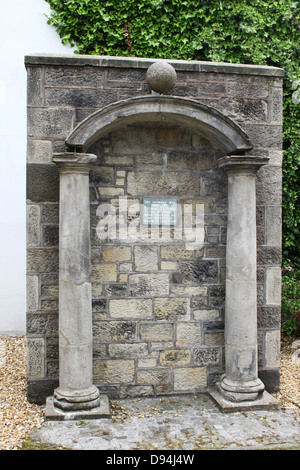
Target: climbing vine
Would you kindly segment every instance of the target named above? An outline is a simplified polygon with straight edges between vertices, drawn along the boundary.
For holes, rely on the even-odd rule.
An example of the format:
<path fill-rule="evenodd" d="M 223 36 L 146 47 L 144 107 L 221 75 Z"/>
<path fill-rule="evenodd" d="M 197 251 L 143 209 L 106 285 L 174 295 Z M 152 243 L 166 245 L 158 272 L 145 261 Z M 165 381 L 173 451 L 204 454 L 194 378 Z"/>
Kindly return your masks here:
<path fill-rule="evenodd" d="M 52 10 L 47 22 L 55 27 L 63 42 L 76 46 L 76 52 L 82 54 L 146 57 L 174 59 L 219 61 L 277 66 L 285 69 L 286 75 L 284 80 L 283 177 L 283 255 L 285 264 L 295 265 L 299 264 L 300 214 L 300 200 L 299 196 L 300 178 L 300 104 L 297 100 L 295 85 L 300 78 L 300 1 L 283 0 L 99 0 L 46 0 Z"/>

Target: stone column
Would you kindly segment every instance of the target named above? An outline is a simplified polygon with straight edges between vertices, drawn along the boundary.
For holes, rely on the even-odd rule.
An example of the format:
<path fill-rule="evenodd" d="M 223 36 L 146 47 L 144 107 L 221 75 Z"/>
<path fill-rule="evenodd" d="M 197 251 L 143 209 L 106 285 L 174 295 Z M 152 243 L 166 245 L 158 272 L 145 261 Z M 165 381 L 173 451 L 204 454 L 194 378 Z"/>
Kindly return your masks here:
<path fill-rule="evenodd" d="M 228 213 L 226 259 L 226 289 L 225 312 L 225 375 L 212 395 L 223 410 L 231 410 L 246 409 L 268 404 L 274 400 L 271 396 L 264 391 L 264 385 L 258 377 L 257 340 L 257 276 L 256 253 L 256 171 L 263 165 L 267 163 L 268 158 L 232 155 L 234 156 L 220 158 L 218 165 L 228 173 Z"/>
<path fill-rule="evenodd" d="M 76 419 L 84 413 L 88 416 L 92 413 L 98 417 L 100 406 L 99 390 L 92 382 L 93 377 L 92 366 L 92 303 L 90 273 L 91 269 L 90 250 L 90 219 L 89 196 L 89 172 L 97 157 L 92 154 L 63 153 L 54 155 L 53 160 L 60 171 L 60 211 L 59 234 L 59 386 L 54 392 L 54 397 L 46 409 L 46 417 L 61 419 Z M 65 417 L 60 417 L 62 412 Z"/>

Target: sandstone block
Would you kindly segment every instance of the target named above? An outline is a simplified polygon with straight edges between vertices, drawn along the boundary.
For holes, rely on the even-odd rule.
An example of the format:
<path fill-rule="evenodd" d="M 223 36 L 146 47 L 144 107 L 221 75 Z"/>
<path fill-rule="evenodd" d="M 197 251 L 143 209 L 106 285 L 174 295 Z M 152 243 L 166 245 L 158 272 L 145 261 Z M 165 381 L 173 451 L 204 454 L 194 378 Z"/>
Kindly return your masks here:
<path fill-rule="evenodd" d="M 134 360 L 114 359 L 116 360 L 95 360 L 93 366 L 93 372 L 94 382 L 98 384 L 128 383 L 133 382 L 135 369 Z"/>
<path fill-rule="evenodd" d="M 137 343 L 133 344 L 111 344 L 108 346 L 109 354 L 110 357 L 129 358 L 135 357 L 146 356 L 150 353 L 148 351 L 148 347 L 147 343 Z"/>
<path fill-rule="evenodd" d="M 189 299 L 181 298 L 161 298 L 154 300 L 154 312 L 156 320 L 167 320 L 171 321 L 178 320 L 188 320 L 190 317 L 190 305 Z"/>
<path fill-rule="evenodd" d="M 123 261 L 130 261 L 131 259 L 131 247 L 124 246 L 120 246 L 111 245 L 107 246 L 103 246 L 102 254 L 103 260 L 109 262 L 118 261 L 122 262 Z"/>
<path fill-rule="evenodd" d="M 168 273 L 158 273 L 156 274 L 131 274 L 129 277 L 129 285 L 130 295 L 139 297 L 144 296 L 146 297 L 153 296 L 169 295 L 169 277 Z"/>
<path fill-rule="evenodd" d="M 105 263 L 101 263 L 99 264 L 93 265 L 91 270 L 92 282 L 116 282 L 117 280 L 117 267 L 115 263 L 111 263 L 103 264 Z"/>
<path fill-rule="evenodd" d="M 174 391 L 195 391 L 203 388 L 207 386 L 206 368 L 202 367 L 188 367 L 186 368 L 178 368 L 174 369 Z"/>
<path fill-rule="evenodd" d="M 29 140 L 27 147 L 27 163 L 52 163 L 52 152 L 53 154 L 52 145 L 52 141 L 36 140 Z"/>
<path fill-rule="evenodd" d="M 154 172 L 139 172 L 129 171 L 127 179 L 127 190 L 129 195 L 138 195 L 142 194 L 145 196 L 150 196 L 154 194 L 168 196 L 177 196 L 179 195 L 184 196 L 199 195 L 200 188 L 200 184 L 198 175 L 193 173 L 179 173 L 174 171 L 164 172 L 152 171 Z"/>
<path fill-rule="evenodd" d="M 42 338 L 27 338 L 27 366 L 28 376 L 30 379 L 34 379 L 43 378 L 45 373 L 45 364 L 44 360 L 45 354 L 44 348 L 45 350 L 44 339 Z"/>
<path fill-rule="evenodd" d="M 109 300 L 109 312 L 111 318 L 125 318 L 123 319 L 132 318 L 139 318 L 144 319 L 152 317 L 152 299 L 120 299 L 118 300 Z"/>
<path fill-rule="evenodd" d="M 266 305 L 281 305 L 281 267 L 268 267 L 266 271 Z"/>
<path fill-rule="evenodd" d="M 137 383 L 140 384 L 155 384 L 170 383 L 171 381 L 171 372 L 169 369 L 163 368 L 155 368 L 157 369 L 142 370 L 138 370 L 137 373 Z"/>
<path fill-rule="evenodd" d="M 94 321 L 93 326 L 93 335 L 96 340 L 102 342 L 134 341 L 136 340 L 137 332 L 137 327 L 136 322 L 130 321 L 118 321 L 100 320 L 98 321 Z"/>
<path fill-rule="evenodd" d="M 172 259 L 176 260 L 181 259 L 189 259 L 193 258 L 193 251 L 191 250 L 187 250 L 183 244 L 183 246 L 179 245 L 164 245 L 166 246 L 161 246 L 161 258 L 164 259 L 170 260 Z"/>
<path fill-rule="evenodd" d="M 145 245 L 143 246 L 138 246 L 134 247 L 134 251 L 135 269 L 137 271 L 149 271 L 158 270 L 158 255 L 156 246 L 149 246 Z"/>
<path fill-rule="evenodd" d="M 169 341 L 173 340 L 174 331 L 173 330 L 173 325 L 169 323 L 146 323 L 140 325 L 140 336 L 142 341 Z"/>
<path fill-rule="evenodd" d="M 26 281 L 27 289 L 26 294 L 27 311 L 37 311 L 39 306 L 39 277 L 34 275 L 33 276 L 27 275 L 26 277 Z"/>
<path fill-rule="evenodd" d="M 196 365 L 203 366 L 210 364 L 216 364 L 220 363 L 220 349 L 218 348 L 198 348 L 194 350 L 194 362 Z"/>
<path fill-rule="evenodd" d="M 38 205 L 27 205 L 27 238 L 26 236 L 27 243 L 27 247 L 36 247 L 40 245 L 40 206 Z"/>
<path fill-rule="evenodd" d="M 183 348 L 187 348 L 195 346 L 202 344 L 202 334 L 201 327 L 200 323 L 178 323 L 176 327 L 177 328 L 176 343 L 176 347 Z"/>
<path fill-rule="evenodd" d="M 160 364 L 163 366 L 177 366 L 190 365 L 191 358 L 191 354 L 189 350 L 178 350 L 172 349 L 174 350 L 167 349 L 169 350 L 165 350 L 160 353 Z"/>

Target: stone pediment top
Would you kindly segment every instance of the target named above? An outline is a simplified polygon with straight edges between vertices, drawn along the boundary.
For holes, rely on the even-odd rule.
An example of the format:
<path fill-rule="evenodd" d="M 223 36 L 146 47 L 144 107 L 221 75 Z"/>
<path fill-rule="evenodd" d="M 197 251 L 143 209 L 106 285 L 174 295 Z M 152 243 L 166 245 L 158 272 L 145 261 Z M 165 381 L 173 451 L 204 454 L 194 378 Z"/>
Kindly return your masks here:
<path fill-rule="evenodd" d="M 83 152 L 98 139 L 119 128 L 131 124 L 145 122 L 153 122 L 168 125 L 177 125 L 188 129 L 196 133 L 203 135 L 226 154 L 243 153 L 252 149 L 252 145 L 246 133 L 231 119 L 212 107 L 203 104 L 196 100 L 174 96 L 160 96 L 147 95 L 116 102 L 100 109 L 83 120 L 70 134 L 66 140 L 67 147 L 76 151 Z"/>

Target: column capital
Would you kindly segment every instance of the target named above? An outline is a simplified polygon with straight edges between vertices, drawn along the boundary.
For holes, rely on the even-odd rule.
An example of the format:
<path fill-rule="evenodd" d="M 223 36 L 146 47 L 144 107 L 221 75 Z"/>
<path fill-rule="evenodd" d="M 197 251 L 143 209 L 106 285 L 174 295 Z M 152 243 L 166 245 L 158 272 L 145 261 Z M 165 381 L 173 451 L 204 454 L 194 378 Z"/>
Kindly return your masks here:
<path fill-rule="evenodd" d="M 242 173 L 248 173 L 253 174 L 257 172 L 260 167 L 267 164 L 269 160 L 269 157 L 262 156 L 236 155 L 231 155 L 229 156 L 225 156 L 221 158 L 216 162 L 218 166 L 223 169 L 227 172 Z"/>
<path fill-rule="evenodd" d="M 83 153 L 66 152 L 64 153 L 55 153 L 52 158 L 53 161 L 57 166 L 60 172 L 68 172 L 77 173 L 79 172 L 84 173 L 88 173 L 97 160 L 97 156 L 93 154 Z"/>

